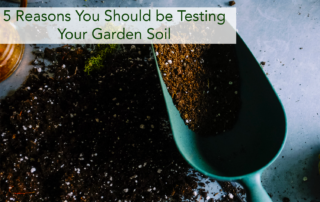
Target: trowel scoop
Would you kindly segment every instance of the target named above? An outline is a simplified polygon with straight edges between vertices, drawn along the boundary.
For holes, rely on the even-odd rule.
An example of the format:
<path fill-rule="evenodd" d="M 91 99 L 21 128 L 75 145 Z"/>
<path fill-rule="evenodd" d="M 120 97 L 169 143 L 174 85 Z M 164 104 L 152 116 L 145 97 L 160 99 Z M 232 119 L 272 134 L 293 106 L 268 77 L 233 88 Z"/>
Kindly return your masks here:
<path fill-rule="evenodd" d="M 196 134 L 185 125 L 184 121 L 177 110 L 162 78 L 155 54 L 154 55 L 156 61 L 158 73 L 169 117 L 174 139 L 180 152 L 189 164 L 199 171 L 208 176 L 221 181 L 240 181 L 247 189 L 247 200 L 257 202 L 270 202 L 272 201 L 267 193 L 262 186 L 260 178 L 262 173 L 279 155 L 284 145 L 286 137 L 286 119 L 283 107 L 277 95 L 265 74 L 262 70 L 259 64 L 242 39 L 237 34 L 236 52 L 239 64 L 240 80 L 241 108 L 239 113 L 237 122 L 231 130 L 216 136 L 212 135 L 200 136 Z"/>

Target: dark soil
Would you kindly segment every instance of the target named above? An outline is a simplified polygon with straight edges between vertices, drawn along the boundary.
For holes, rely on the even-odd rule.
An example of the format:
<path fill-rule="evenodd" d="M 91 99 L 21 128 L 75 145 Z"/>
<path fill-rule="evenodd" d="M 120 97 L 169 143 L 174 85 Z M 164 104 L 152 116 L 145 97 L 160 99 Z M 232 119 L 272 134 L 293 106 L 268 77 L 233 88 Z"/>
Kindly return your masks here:
<path fill-rule="evenodd" d="M 199 173 L 188 174 L 191 168 L 184 160 L 177 149 L 172 138 L 165 105 L 154 62 L 150 57 L 150 46 L 145 45 L 133 46 L 129 45 L 118 55 L 105 61 L 106 68 L 89 76 L 83 72 L 84 62 L 91 55 L 88 51 L 79 47 L 72 51 L 69 46 L 45 51 L 47 57 L 58 62 L 48 68 L 48 72 L 36 68 L 32 70 L 26 83 L 11 96 L 0 101 L 0 188 L 0 201 L 87 201 L 160 201 L 171 197 L 179 201 L 185 200 L 195 201 L 196 197 L 193 193 L 198 187 L 197 174 L 207 178 Z M 227 198 L 220 201 L 234 201 Z M 200 193 L 204 198 L 206 193 Z"/>
<path fill-rule="evenodd" d="M 160 70 L 168 90 L 186 125 L 192 130 L 201 135 L 216 135 L 224 132 L 232 128 L 237 119 L 240 106 L 240 82 L 238 65 L 234 45 L 196 45 L 192 44 L 180 45 L 158 45 L 154 45 Z"/>
<path fill-rule="evenodd" d="M 229 194 L 230 194 L 230 192 L 235 200 L 238 196 L 243 202 L 244 197 L 242 196 L 246 194 L 245 190 L 239 187 L 235 187 L 229 182 L 225 182 L 219 181 L 219 183 L 223 190 Z"/>

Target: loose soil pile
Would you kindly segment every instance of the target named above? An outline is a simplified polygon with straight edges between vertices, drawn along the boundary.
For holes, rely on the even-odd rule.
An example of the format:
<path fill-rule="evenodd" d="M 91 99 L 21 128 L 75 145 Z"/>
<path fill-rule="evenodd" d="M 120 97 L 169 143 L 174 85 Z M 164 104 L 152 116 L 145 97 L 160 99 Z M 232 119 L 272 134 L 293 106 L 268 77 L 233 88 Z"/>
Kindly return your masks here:
<path fill-rule="evenodd" d="M 171 44 L 161 45 L 154 45 L 160 70 L 165 83 L 170 94 L 186 125 L 192 130 L 202 135 L 216 135 L 232 128 L 237 119 L 240 106 L 240 92 L 239 94 L 240 85 L 239 70 L 234 45 L 199 45 L 189 44 L 183 45 Z"/>
<path fill-rule="evenodd" d="M 59 61 L 48 68 L 48 72 L 43 71 L 45 67 L 33 69 L 26 83 L 11 96 L 0 101 L 0 190 L 0 201 L 119 201 L 162 201 L 171 197 L 178 201 L 186 200 L 193 201 L 198 197 L 193 194 L 198 186 L 199 181 L 196 176 L 201 174 L 195 171 L 190 175 L 190 169 L 178 151 L 172 138 L 165 105 L 154 62 L 150 57 L 150 46 L 145 45 L 133 46 L 125 46 L 124 51 L 112 58 L 108 58 L 105 62 L 106 68 L 89 76 L 83 72 L 85 61 L 91 54 L 86 49 L 65 47 L 45 51 L 47 57 Z M 226 197 L 223 201 L 234 201 Z M 208 192 L 200 193 L 204 197 Z M 35 63 L 39 64 L 39 58 Z"/>

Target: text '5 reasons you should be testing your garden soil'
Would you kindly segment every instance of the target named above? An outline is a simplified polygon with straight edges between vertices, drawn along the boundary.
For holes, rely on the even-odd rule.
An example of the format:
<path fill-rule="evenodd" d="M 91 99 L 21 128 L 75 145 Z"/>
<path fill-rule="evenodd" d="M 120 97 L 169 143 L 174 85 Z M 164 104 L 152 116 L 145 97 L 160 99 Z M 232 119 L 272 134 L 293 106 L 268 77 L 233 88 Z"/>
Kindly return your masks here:
<path fill-rule="evenodd" d="M 199 12 L 193 12 L 196 10 L 190 10 L 190 12 L 185 9 L 176 9 L 175 12 L 165 13 L 159 11 L 159 9 L 134 9 L 130 9 L 134 11 L 120 9 L 122 10 L 118 12 L 117 9 L 107 9 L 102 12 L 100 10 L 96 12 L 86 12 L 89 10 L 83 9 L 75 8 L 74 12 L 28 12 L 28 10 L 16 9 L 7 9 L 3 10 L 3 21 L 8 22 L 14 18 L 18 22 L 22 23 L 35 22 L 59 22 L 58 26 L 60 26 L 60 22 L 68 22 L 72 23 L 75 22 L 87 25 L 89 23 L 107 22 L 115 23 L 114 26 L 101 26 L 89 29 L 90 28 L 85 28 L 85 30 L 77 31 L 72 30 L 72 26 L 60 27 L 56 27 L 56 33 L 62 40 L 65 39 L 69 40 L 73 39 L 80 40 L 84 40 L 90 33 L 92 38 L 97 40 L 104 39 L 143 39 L 143 33 L 147 34 L 147 39 L 151 40 L 154 39 L 170 39 L 170 27 L 163 28 L 162 30 L 156 30 L 155 27 L 149 27 L 141 33 L 141 29 L 133 32 L 123 26 L 116 26 L 117 22 L 122 24 L 126 23 L 126 25 L 139 22 L 155 22 L 159 23 L 178 22 L 214 22 L 220 25 L 224 25 L 226 20 L 226 13 L 213 13 L 208 9 L 204 9 Z"/>

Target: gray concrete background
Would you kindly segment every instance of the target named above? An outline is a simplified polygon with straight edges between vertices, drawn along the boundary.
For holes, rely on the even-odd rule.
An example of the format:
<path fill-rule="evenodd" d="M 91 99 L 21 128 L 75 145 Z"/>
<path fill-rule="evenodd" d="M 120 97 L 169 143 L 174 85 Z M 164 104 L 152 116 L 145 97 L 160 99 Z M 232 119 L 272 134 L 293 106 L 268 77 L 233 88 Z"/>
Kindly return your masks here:
<path fill-rule="evenodd" d="M 288 136 L 286 144 L 280 156 L 264 173 L 262 177 L 262 182 L 267 191 L 273 195 L 273 201 L 282 201 L 282 197 L 289 197 L 291 201 L 297 201 L 320 202 L 320 179 L 317 168 L 318 160 L 318 154 L 320 154 L 320 107 L 318 103 L 320 99 L 320 24 L 320 0 L 237 0 L 235 6 L 237 10 L 237 28 L 240 35 L 246 43 L 258 61 L 266 61 L 264 69 L 280 98 L 286 111 L 288 126 Z M 38 3 L 29 4 L 28 6 L 41 7 L 51 6 L 56 7 L 86 6 L 91 7 L 141 7 L 206 7 L 228 6 L 228 1 L 220 0 L 168 0 L 164 1 L 154 0 L 107 0 L 103 1 L 87 0 L 45 0 Z M 0 0 L 0 7 L 17 6 L 16 4 Z M 305 176 L 309 179 L 303 182 Z"/>

